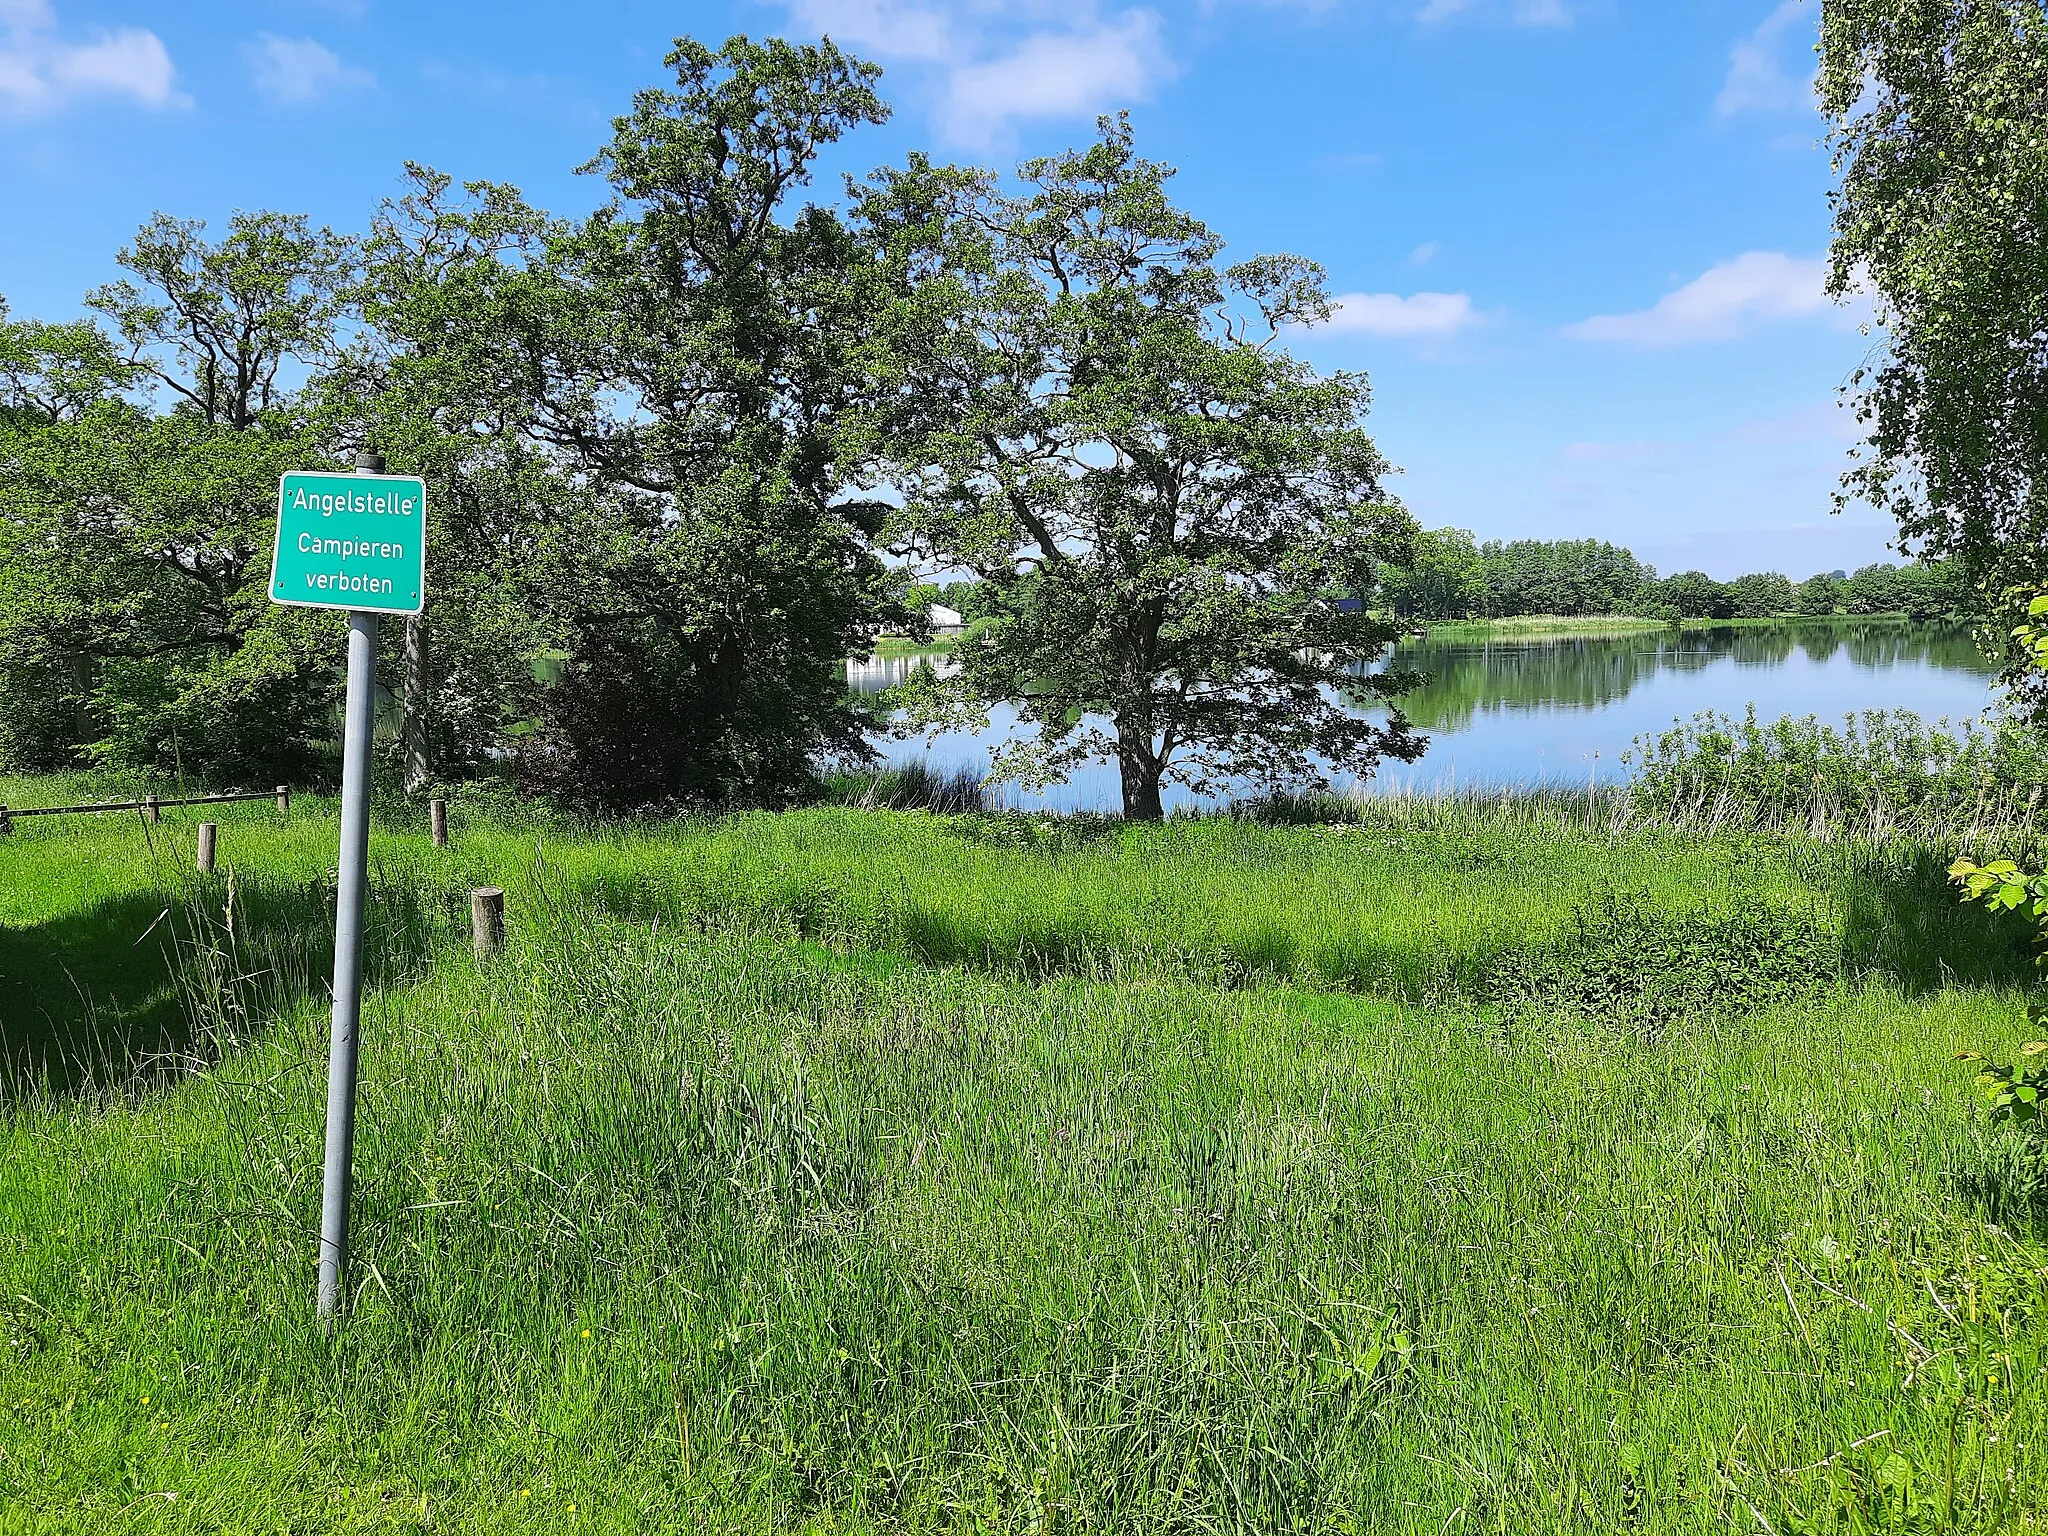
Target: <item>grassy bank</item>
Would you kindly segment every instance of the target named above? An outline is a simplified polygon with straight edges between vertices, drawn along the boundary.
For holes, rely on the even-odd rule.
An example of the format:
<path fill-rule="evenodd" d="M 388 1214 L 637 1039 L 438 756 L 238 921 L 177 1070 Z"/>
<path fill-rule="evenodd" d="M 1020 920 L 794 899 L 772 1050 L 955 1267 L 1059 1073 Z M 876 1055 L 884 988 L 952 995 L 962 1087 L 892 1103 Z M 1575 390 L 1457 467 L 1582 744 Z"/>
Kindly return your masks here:
<path fill-rule="evenodd" d="M 1201 821 L 1162 826 L 836 810 L 596 831 L 462 813 L 445 854 L 404 818 L 379 827 L 359 1167 L 357 1310 L 331 1340 L 309 1323 L 320 1131 L 329 807 L 223 810 L 221 876 L 187 875 L 191 816 L 33 826 L 0 843 L 0 1022 L 11 1042 L 95 1039 L 97 1063 L 0 1112 L 0 1532 L 250 1530 L 1804 1530 L 2004 1528 L 2042 1516 L 2044 1253 L 2022 1211 L 2003 1215 L 1952 1052 L 2021 1040 L 2021 936 L 1954 911 L 1932 848 L 1664 830 L 1565 800 L 1391 804 L 1345 828 Z M 511 945 L 486 967 L 466 955 L 462 893 L 485 881 L 509 889 Z"/>
<path fill-rule="evenodd" d="M 950 652 L 957 643 L 957 636 L 936 636 L 930 640 L 920 640 L 885 635 L 875 641 L 870 659 L 943 654 Z"/>

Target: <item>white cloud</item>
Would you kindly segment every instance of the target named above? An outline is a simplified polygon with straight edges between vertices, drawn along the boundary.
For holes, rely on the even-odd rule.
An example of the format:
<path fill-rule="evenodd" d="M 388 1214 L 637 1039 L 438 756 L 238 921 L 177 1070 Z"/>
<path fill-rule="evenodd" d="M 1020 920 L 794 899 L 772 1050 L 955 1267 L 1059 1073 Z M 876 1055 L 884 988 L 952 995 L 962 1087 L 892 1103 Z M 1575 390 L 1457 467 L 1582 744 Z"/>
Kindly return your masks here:
<path fill-rule="evenodd" d="M 1432 240 L 1420 244 L 1411 251 L 1409 258 L 1410 263 L 1417 266 L 1427 265 L 1434 260 L 1441 250 L 1440 242 Z"/>
<path fill-rule="evenodd" d="M 784 0 L 794 29 L 831 36 L 836 42 L 886 63 L 923 66 L 937 73 L 936 112 L 941 133 L 955 142 L 981 149 L 1002 138 L 1016 122 L 1037 118 L 1083 117 L 1149 98 L 1157 83 L 1175 74 L 1157 13 L 1142 7 L 1104 14 L 1094 0 L 1060 4 L 1052 0 Z"/>
<path fill-rule="evenodd" d="M 1013 121 L 1037 118 L 1083 116 L 1108 106 L 1149 99 L 1153 82 L 1173 72 L 1158 41 L 1158 18 L 1149 11 L 1133 11 L 1084 33 L 1034 33 L 1005 56 L 952 68 L 940 123 L 950 136 L 968 143 L 985 142 Z"/>
<path fill-rule="evenodd" d="M 137 27 L 97 28 L 83 40 L 68 41 L 60 37 L 55 14 L 47 0 L 0 0 L 0 109 L 22 115 L 56 111 L 79 97 L 123 95 L 150 107 L 189 106 L 189 98 L 174 89 L 175 70 L 164 45 L 154 32 Z"/>
<path fill-rule="evenodd" d="M 346 63 L 322 44 L 310 38 L 289 38 L 263 32 L 243 50 L 259 94 L 279 105 L 305 105 L 337 89 L 371 88 L 375 82 L 372 72 Z"/>
<path fill-rule="evenodd" d="M 1814 315 L 1834 308 L 1825 291 L 1827 264 L 1824 258 L 1798 258 L 1775 252 L 1750 252 L 1720 263 L 1642 311 L 1594 317 L 1566 328 L 1566 334 L 1586 340 L 1660 346 L 1730 338 L 1756 322 Z"/>
<path fill-rule="evenodd" d="M 798 27 L 830 36 L 836 42 L 852 50 L 907 61 L 942 62 L 954 57 L 956 43 L 952 22 L 944 11 L 898 0 L 790 0 L 791 19 Z"/>
<path fill-rule="evenodd" d="M 1339 295 L 1334 301 L 1334 314 L 1326 329 L 1340 333 L 1391 337 L 1448 336 L 1481 323 L 1468 294 L 1424 292 L 1405 297 L 1392 293 Z"/>
<path fill-rule="evenodd" d="M 1729 69 L 1715 103 L 1715 115 L 1725 118 L 1750 111 L 1776 112 L 1791 110 L 1813 102 L 1812 70 L 1802 76 L 1786 66 L 1785 53 L 1786 34 L 1794 32 L 1804 7 L 1804 0 L 1783 0 L 1755 30 L 1731 49 Z"/>

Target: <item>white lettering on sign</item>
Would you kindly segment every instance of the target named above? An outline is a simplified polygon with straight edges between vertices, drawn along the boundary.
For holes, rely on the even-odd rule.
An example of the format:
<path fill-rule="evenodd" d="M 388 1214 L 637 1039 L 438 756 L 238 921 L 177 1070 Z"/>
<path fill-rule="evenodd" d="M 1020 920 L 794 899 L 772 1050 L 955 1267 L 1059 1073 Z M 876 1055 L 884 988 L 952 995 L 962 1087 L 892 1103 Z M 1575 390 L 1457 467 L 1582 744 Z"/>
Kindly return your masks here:
<path fill-rule="evenodd" d="M 344 559 L 359 557 L 369 557 L 389 559 L 404 559 L 405 547 L 400 543 L 322 538 L 301 530 L 296 539 L 296 548 L 302 553 L 337 555 Z"/>
<path fill-rule="evenodd" d="M 327 516 L 340 512 L 371 513 L 411 517 L 416 513 L 417 497 L 396 492 L 308 493 L 301 487 L 294 489 L 290 509 L 295 510 L 316 510 Z"/>
<path fill-rule="evenodd" d="M 396 589 L 389 579 L 341 574 L 308 572 L 306 576 L 308 587 L 325 591 L 390 594 Z"/>

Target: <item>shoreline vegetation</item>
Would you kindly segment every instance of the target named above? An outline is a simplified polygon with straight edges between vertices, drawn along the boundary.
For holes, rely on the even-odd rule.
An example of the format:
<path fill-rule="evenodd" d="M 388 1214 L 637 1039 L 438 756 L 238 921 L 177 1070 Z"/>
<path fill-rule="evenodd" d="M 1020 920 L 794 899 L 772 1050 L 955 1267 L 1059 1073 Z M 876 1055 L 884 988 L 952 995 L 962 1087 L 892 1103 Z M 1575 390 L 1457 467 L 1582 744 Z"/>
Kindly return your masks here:
<path fill-rule="evenodd" d="M 1870 624 L 1876 622 L 1919 623 L 1903 612 L 1884 613 L 1815 615 L 1792 613 L 1758 617 L 1673 619 L 1621 614 L 1581 616 L 1561 615 L 1531 615 L 1496 619 L 1430 620 L 1419 627 L 1428 638 L 1539 636 L 1549 638 L 1659 632 Z"/>
<path fill-rule="evenodd" d="M 221 873 L 189 870 L 192 813 L 23 824 L 0 844 L 0 1016 L 63 1031 L 83 1063 L 0 1106 L 0 1310 L 9 1351 L 0 1476 L 18 1524 L 63 1536 L 134 1522 L 137 1490 L 175 1490 L 181 1523 L 352 1530 L 425 1507 L 437 1531 L 687 1528 L 863 1533 L 1014 1529 L 1360 1529 L 1429 1536 L 1481 1506 L 1489 1529 L 1691 1531 L 1747 1508 L 1777 1531 L 1854 1525 L 1875 1488 L 1949 1488 L 1991 1528 L 2041 1513 L 2048 1264 L 2028 1172 L 1984 1131 L 1956 1051 L 2010 1055 L 2027 1036 L 2028 932 L 1957 906 L 1943 869 L 1956 844 L 1762 823 L 1709 798 L 1685 825 L 1611 795 L 1404 797 L 1293 825 L 1286 807 L 1147 822 L 844 808 L 592 824 L 478 793 L 455 797 L 451 849 L 433 849 L 420 808 L 392 798 L 377 809 L 351 1318 L 330 1338 L 311 1319 L 311 1227 L 318 1200 L 332 799 L 219 808 Z M 506 889 L 509 946 L 487 966 L 469 954 L 466 891 Z M 13 779 L 0 791 L 38 800 L 73 786 Z M 2017 826 L 1967 846 L 2020 853 Z"/>
<path fill-rule="evenodd" d="M 1529 615 L 1506 618 L 1420 621 L 1403 639 L 1422 638 L 1439 639 L 1536 637 L 1564 639 L 1638 633 L 1683 632 L 1788 627 L 1849 626 L 1876 623 L 1926 623 L 1902 611 L 1862 614 L 1788 614 L 1742 618 L 1687 618 L 1679 620 L 1623 614 L 1587 615 Z M 964 636 L 943 636 L 926 642 L 900 636 L 882 636 L 867 657 L 849 660 L 870 660 L 950 652 Z M 1954 628 L 1952 622 L 1939 627 Z"/>

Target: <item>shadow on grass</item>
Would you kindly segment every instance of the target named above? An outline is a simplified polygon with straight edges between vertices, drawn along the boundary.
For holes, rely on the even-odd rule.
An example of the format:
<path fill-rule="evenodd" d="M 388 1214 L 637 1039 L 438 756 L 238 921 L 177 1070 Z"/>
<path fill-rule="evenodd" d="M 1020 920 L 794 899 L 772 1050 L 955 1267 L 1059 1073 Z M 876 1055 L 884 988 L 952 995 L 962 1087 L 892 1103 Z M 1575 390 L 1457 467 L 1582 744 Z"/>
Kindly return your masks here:
<path fill-rule="evenodd" d="M 1891 977 L 1908 995 L 1920 995 L 1952 984 L 2027 987 L 2039 984 L 2035 928 L 2023 915 L 1963 903 L 1947 874 L 1947 858 L 1930 849 L 1874 850 L 1858 857 L 1841 882 L 1845 947 L 1853 965 Z"/>
<path fill-rule="evenodd" d="M 27 927 L 0 927 L 0 1094 L 14 1094 L 41 1085 L 63 1093 L 103 1079 L 116 1061 L 123 1063 L 122 1077 L 148 1070 L 148 1064 L 185 1056 L 191 1049 L 194 1030 L 175 983 L 172 911 L 160 896 L 137 894 L 107 900 L 88 909 Z"/>
<path fill-rule="evenodd" d="M 232 892 L 225 878 L 189 876 L 173 892 L 132 892 L 38 924 L 0 927 L 0 1101 L 30 1096 L 67 1097 L 138 1089 L 211 1063 L 224 1050 L 310 998 L 327 995 L 333 952 L 333 896 L 324 883 L 246 882 Z M 365 938 L 366 983 L 389 985 L 421 970 L 435 946 L 455 934 L 455 904 L 448 893 L 400 885 L 372 885 Z"/>

